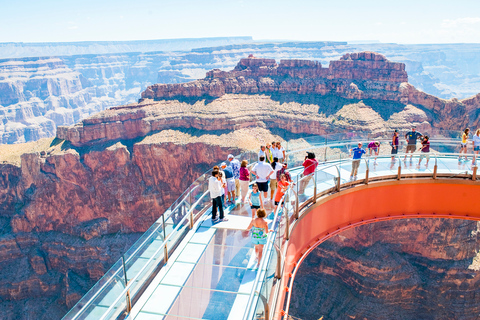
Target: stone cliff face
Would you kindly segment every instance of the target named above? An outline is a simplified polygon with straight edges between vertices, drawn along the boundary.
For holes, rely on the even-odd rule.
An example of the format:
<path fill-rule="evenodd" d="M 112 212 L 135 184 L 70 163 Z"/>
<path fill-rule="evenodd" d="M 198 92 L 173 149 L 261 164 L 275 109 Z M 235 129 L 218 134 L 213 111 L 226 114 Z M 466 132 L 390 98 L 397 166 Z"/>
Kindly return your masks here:
<path fill-rule="evenodd" d="M 334 93 L 343 97 L 363 99 L 375 98 L 373 91 L 382 91 L 383 99 L 388 99 L 391 92 L 398 91 L 400 83 L 408 81 L 404 64 L 387 61 L 383 55 L 370 52 L 360 52 L 362 53 L 346 54 L 338 61 L 331 61 L 329 68 L 323 68 L 319 62 L 304 60 L 281 60 L 279 65 L 272 59 L 262 59 L 251 56 L 240 61 L 233 71 L 225 72 L 217 69 L 208 72 L 205 79 L 183 84 L 157 84 L 149 87 L 142 94 L 142 99 L 161 99 L 179 97 L 200 97 L 204 96 L 219 97 L 228 93 L 247 93 L 252 94 L 278 92 L 282 93 L 313 94 L 325 95 L 329 93 Z M 360 81 L 365 90 L 361 92 L 356 84 L 351 81 Z"/>
<path fill-rule="evenodd" d="M 59 319 L 68 311 L 133 243 L 170 205 L 191 183 L 205 171 L 226 158 L 229 153 L 238 153 L 263 143 L 263 139 L 271 141 L 279 138 L 264 129 L 251 130 L 247 129 L 230 132 L 189 131 L 177 129 L 153 133 L 139 139 L 125 140 L 81 148 L 72 147 L 68 142 L 50 139 L 45 143 L 40 140 L 45 147 L 41 151 L 32 144 L 24 145 L 26 151 L 34 149 L 38 152 L 20 154 L 17 159 L 6 157 L 11 163 L 0 163 L 0 263 L 0 277 L 5 280 L 0 285 L 0 306 L 9 311 L 3 314 L 2 319 Z M 0 147 L 1 158 L 14 153 L 20 145 L 5 145 Z"/>
<path fill-rule="evenodd" d="M 202 78 L 208 70 L 215 69 L 225 70 L 235 67 L 237 61 L 250 54 L 281 60 L 287 57 L 299 60 L 315 60 L 324 65 L 350 52 L 374 51 L 406 64 L 410 83 L 420 90 L 444 98 L 464 98 L 478 93 L 480 85 L 478 55 L 479 45 L 419 45 L 411 46 L 391 44 L 348 44 L 344 42 L 309 42 L 255 43 L 249 38 L 234 37 L 215 39 L 188 39 L 121 42 L 96 42 L 53 44 L 0 44 L 0 54 L 4 53 L 3 57 L 17 57 L 0 61 L 0 97 L 6 101 L 0 104 L 0 143 L 16 143 L 54 136 L 56 126 L 73 124 L 101 110 L 114 106 L 134 102 L 146 87 L 154 83 L 180 83 Z M 359 85 L 359 90 L 346 86 L 347 91 L 339 94 L 354 96 L 367 91 Z M 309 90 L 307 84 L 312 82 L 304 79 L 305 83 L 297 90 Z M 51 90 L 48 88 L 67 88 L 71 90 Z M 262 87 L 272 85 L 266 82 Z M 195 49 L 194 45 L 203 46 Z M 174 52 L 170 50 L 187 50 Z"/>
<path fill-rule="evenodd" d="M 477 300 L 480 278 L 478 267 L 474 262 L 478 251 L 478 223 L 473 221 L 432 219 L 411 219 L 376 223 L 346 231 L 316 248 L 301 265 L 294 283 L 290 308 L 290 315 L 305 319 L 319 319 L 322 315 L 326 319 L 475 319 L 479 311 Z"/>
<path fill-rule="evenodd" d="M 315 134 L 341 130 L 355 130 L 371 132 L 375 136 L 380 136 L 393 129 L 408 129 L 412 122 L 428 133 L 438 130 L 460 129 L 477 121 L 476 111 L 479 107 L 477 99 L 467 99 L 465 103 L 456 99 L 444 100 L 421 92 L 408 83 L 404 64 L 387 61 L 382 55 L 369 52 L 348 54 L 338 61 L 332 61 L 329 68 L 323 68 L 317 61 L 283 60 L 278 65 L 273 59 L 262 59 L 251 56 L 240 61 L 234 70 L 227 72 L 216 70 L 209 71 L 204 79 L 182 84 L 159 84 L 148 87 L 143 93 L 140 103 L 109 109 L 85 120 L 72 127 L 60 127 L 57 131 L 57 137 L 68 141 L 77 146 L 118 139 L 122 137 L 135 138 L 151 132 L 179 127 L 214 130 L 261 126 L 268 128 L 277 128 L 296 133 Z M 412 112 L 418 116 L 411 117 Z"/>

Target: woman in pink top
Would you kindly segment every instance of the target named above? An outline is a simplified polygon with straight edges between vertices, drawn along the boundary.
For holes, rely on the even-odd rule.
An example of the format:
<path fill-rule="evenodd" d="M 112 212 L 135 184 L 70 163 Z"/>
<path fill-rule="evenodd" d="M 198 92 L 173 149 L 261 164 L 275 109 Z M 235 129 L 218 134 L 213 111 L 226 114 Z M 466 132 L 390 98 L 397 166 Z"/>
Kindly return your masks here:
<path fill-rule="evenodd" d="M 242 199 L 241 200 L 243 204 L 245 201 L 246 196 L 249 189 L 250 175 L 250 173 L 247 167 L 249 161 L 245 160 L 244 159 L 241 163 L 241 164 L 239 175 L 240 173 L 239 181 L 240 179 L 241 195 Z"/>

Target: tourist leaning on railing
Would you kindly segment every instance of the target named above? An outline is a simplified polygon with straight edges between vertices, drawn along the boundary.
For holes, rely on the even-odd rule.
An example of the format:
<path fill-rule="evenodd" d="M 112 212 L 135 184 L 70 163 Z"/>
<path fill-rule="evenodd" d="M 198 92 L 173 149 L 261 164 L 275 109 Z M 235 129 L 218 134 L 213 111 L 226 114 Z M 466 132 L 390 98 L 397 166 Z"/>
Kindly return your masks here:
<path fill-rule="evenodd" d="M 300 181 L 299 186 L 299 194 L 304 194 L 305 192 L 306 187 L 313 176 L 313 174 L 318 165 L 318 162 L 315 157 L 315 154 L 311 152 L 307 152 L 307 155 L 302 165 L 304 168 L 303 175 L 303 179 Z"/>

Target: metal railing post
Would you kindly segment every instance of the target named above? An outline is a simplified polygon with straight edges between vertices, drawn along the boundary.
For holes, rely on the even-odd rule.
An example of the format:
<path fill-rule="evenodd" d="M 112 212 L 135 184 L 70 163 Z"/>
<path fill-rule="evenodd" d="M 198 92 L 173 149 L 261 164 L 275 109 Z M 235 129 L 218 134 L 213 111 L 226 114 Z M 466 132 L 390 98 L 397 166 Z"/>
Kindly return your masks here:
<path fill-rule="evenodd" d="M 277 261 L 275 273 L 275 278 L 277 279 L 281 279 L 281 272 L 282 260 L 282 256 L 279 248 L 274 242 L 274 247 L 277 253 Z"/>
<path fill-rule="evenodd" d="M 168 250 L 167 245 L 165 242 L 164 249 L 164 263 L 167 263 L 168 261 Z"/>
<path fill-rule="evenodd" d="M 399 158 L 399 163 L 397 176 L 397 180 L 400 180 L 401 178 L 401 161 Z"/>
<path fill-rule="evenodd" d="M 298 218 L 299 210 L 299 175 L 297 175 L 297 179 L 296 188 L 297 189 L 296 196 L 297 196 L 296 199 L 296 207 L 295 212 L 296 210 L 295 214 L 296 218 Z"/>
<path fill-rule="evenodd" d="M 340 175 L 340 171 L 338 167 L 338 166 L 335 165 L 336 170 L 337 168 L 338 177 L 336 183 L 336 191 L 339 192 L 340 190 L 340 181 L 341 179 Z"/>
<path fill-rule="evenodd" d="M 437 161 L 437 157 L 435 154 L 435 161 L 433 173 L 433 179 L 436 179 L 437 177 L 437 168 L 438 170 Z"/>
<path fill-rule="evenodd" d="M 365 160 L 366 165 L 366 169 L 365 182 L 363 183 L 368 184 L 369 180 L 369 160 Z"/>
<path fill-rule="evenodd" d="M 130 313 L 132 305 L 131 304 L 131 300 L 129 290 L 128 290 L 126 294 L 126 310 L 127 314 Z M 127 287 L 128 283 L 127 272 L 126 270 L 125 259 L 124 255 L 122 255 L 122 263 L 124 274 L 125 287 Z"/>
<path fill-rule="evenodd" d="M 476 164 L 473 168 L 472 176 L 472 180 L 475 181 L 476 181 L 477 171 L 478 166 L 477 168 Z"/>
<path fill-rule="evenodd" d="M 311 202 L 316 203 L 317 193 L 317 172 L 315 168 L 314 175 L 314 190 L 313 201 Z"/>
<path fill-rule="evenodd" d="M 290 224 L 288 214 L 285 209 L 283 211 L 282 209 L 284 216 L 285 214 L 286 224 L 286 230 L 285 234 L 286 240 L 289 240 L 289 232 L 290 234 L 289 226 Z M 275 214 L 277 214 L 276 211 Z"/>
<path fill-rule="evenodd" d="M 257 291 L 257 295 L 258 294 L 260 299 L 261 299 L 264 306 L 265 316 L 263 319 L 268 320 L 270 319 L 269 314 L 269 307 L 267 299 L 262 294 Z M 260 317 L 259 319 L 261 319 Z"/>

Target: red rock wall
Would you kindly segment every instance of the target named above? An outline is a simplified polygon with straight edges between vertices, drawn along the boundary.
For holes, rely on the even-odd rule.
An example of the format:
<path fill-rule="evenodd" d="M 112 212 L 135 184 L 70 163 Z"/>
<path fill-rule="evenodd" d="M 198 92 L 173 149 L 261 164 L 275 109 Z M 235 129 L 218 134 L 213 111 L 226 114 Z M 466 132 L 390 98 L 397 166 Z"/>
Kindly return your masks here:
<path fill-rule="evenodd" d="M 213 164 L 225 159 L 229 153 L 238 153 L 237 149 L 196 143 L 186 145 L 171 143 L 135 143 L 129 142 L 98 146 L 88 149 L 70 149 L 64 153 L 43 157 L 36 153 L 23 154 L 21 167 L 2 164 L 0 168 L 0 248 L 0 277 L 5 280 L 0 283 L 0 304 L 3 308 L 2 319 L 60 319 L 91 287 L 133 243 L 197 177 Z"/>

